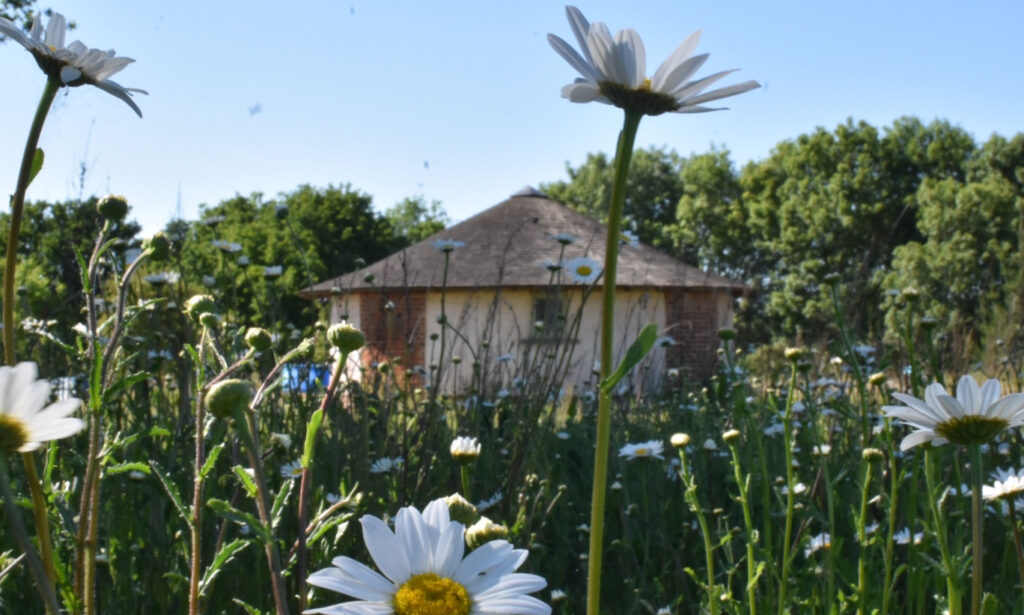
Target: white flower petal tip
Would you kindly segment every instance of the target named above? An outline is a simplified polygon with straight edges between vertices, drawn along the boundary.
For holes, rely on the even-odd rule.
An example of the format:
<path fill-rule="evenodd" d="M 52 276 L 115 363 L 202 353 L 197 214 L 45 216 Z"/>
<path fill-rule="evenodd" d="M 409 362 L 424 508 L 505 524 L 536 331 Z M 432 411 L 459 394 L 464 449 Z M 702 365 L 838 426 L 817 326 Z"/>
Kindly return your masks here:
<path fill-rule="evenodd" d="M 54 13 L 50 19 L 44 34 L 40 15 L 36 15 L 31 30 L 27 35 L 10 21 L 0 16 L 0 34 L 15 40 L 31 53 L 42 70 L 51 79 L 57 79 L 61 85 L 73 87 L 84 85 L 92 85 L 124 101 L 142 118 L 142 112 L 132 98 L 133 93 L 147 94 L 143 89 L 125 87 L 109 79 L 113 75 L 135 60 L 131 58 L 116 56 L 113 50 L 106 51 L 88 47 L 78 40 L 65 47 L 66 20 L 60 13 Z"/>
<path fill-rule="evenodd" d="M 619 457 L 625 457 L 629 460 L 641 458 L 652 458 L 663 459 L 664 443 L 658 439 L 639 443 L 629 443 L 623 446 L 619 452 Z"/>
<path fill-rule="evenodd" d="M 81 401 L 75 398 L 68 398 L 46 405 L 52 390 L 48 382 L 35 379 L 38 373 L 35 363 L 25 362 L 12 367 L 0 367 L 0 454 L 10 454 L 16 452 L 29 452 L 37 449 L 45 442 L 64 438 L 73 435 L 85 427 L 85 422 L 80 419 L 68 416 L 80 407 Z"/>
<path fill-rule="evenodd" d="M 503 613 L 511 615 L 550 615 L 551 607 L 527 594 L 543 589 L 547 582 L 540 576 L 514 572 L 525 562 L 527 551 L 514 549 L 506 540 L 494 540 L 483 544 L 464 557 L 464 525 L 450 520 L 445 499 L 430 502 L 423 513 L 412 507 L 404 508 L 397 514 L 394 532 L 380 519 L 368 515 L 361 519 L 367 549 L 383 575 L 352 559 L 342 556 L 332 560 L 333 567 L 316 572 L 307 579 L 311 585 L 348 595 L 356 600 L 306 610 L 305 613 L 389 615 L 399 613 L 448 613 L 452 615 L 469 615 L 473 613 Z"/>
<path fill-rule="evenodd" d="M 589 23 L 577 7 L 566 7 L 569 22 L 580 51 L 556 35 L 548 34 L 548 40 L 553 49 L 582 76 L 562 89 L 562 96 L 573 102 L 601 102 L 646 115 L 658 115 L 666 112 L 693 113 L 713 111 L 723 108 L 703 107 L 702 103 L 737 95 L 759 87 L 759 83 L 753 80 L 705 92 L 706 88 L 733 71 L 725 71 L 694 81 L 689 81 L 707 59 L 707 54 L 693 55 L 700 37 L 699 30 L 688 36 L 658 68 L 652 77 L 646 77 L 646 51 L 642 40 L 636 32 L 630 29 L 620 31 L 613 38 L 607 26 L 602 22 Z"/>
<path fill-rule="evenodd" d="M 949 395 L 941 384 L 934 383 L 925 388 L 925 400 L 901 393 L 894 393 L 894 397 L 906 406 L 883 406 L 883 413 L 890 418 L 894 418 L 916 429 L 901 441 L 901 451 L 923 444 L 939 445 L 948 442 L 965 445 L 986 443 L 1006 429 L 1024 426 L 1024 394 L 1012 394 L 999 398 L 1000 388 L 997 381 L 990 380 L 980 387 L 972 376 L 964 376 L 959 380 L 955 397 Z"/>

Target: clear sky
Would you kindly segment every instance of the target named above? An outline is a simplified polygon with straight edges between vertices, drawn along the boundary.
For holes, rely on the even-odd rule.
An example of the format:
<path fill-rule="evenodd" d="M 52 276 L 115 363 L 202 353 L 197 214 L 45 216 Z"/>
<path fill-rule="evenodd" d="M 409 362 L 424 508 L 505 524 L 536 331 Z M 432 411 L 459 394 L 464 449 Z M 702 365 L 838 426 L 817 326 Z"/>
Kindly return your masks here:
<path fill-rule="evenodd" d="M 578 105 L 559 98 L 559 89 L 577 75 L 545 41 L 550 31 L 574 43 L 561 3 L 541 0 L 356 0 L 295 3 L 244 1 L 39 0 L 79 25 L 68 37 L 138 60 L 113 78 L 121 84 L 150 91 L 136 99 L 145 116 L 141 120 L 122 102 L 91 86 L 62 90 L 42 134 L 47 164 L 28 192 L 28 200 L 59 200 L 116 191 L 127 196 L 147 235 L 176 215 L 194 220 L 200 203 L 215 204 L 238 193 L 274 195 L 304 185 L 348 184 L 371 195 L 380 211 L 413 194 L 439 201 L 455 221 L 494 205 L 524 186 L 565 178 L 565 164 L 579 165 L 590 151 L 612 152 L 623 114 L 617 109 L 595 103 Z M 984 141 L 994 132 L 1010 136 L 1020 131 L 1024 114 L 1024 4 L 1013 2 L 886 1 L 834 2 L 788 0 L 731 2 L 581 0 L 577 5 L 591 21 L 604 21 L 614 31 L 634 27 L 646 43 L 649 74 L 693 29 L 704 30 L 698 50 L 711 55 L 698 77 L 729 68 L 742 68 L 720 84 L 758 79 L 765 87 L 724 101 L 732 110 L 696 115 L 666 115 L 643 120 L 637 146 L 665 146 L 686 155 L 726 147 L 738 165 L 766 157 L 777 143 L 822 126 L 831 129 L 849 117 L 883 127 L 902 115 L 948 119 Z M 0 46 L 0 118 L 0 190 L 13 191 L 25 136 L 45 80 L 28 53 L 11 41 Z"/>

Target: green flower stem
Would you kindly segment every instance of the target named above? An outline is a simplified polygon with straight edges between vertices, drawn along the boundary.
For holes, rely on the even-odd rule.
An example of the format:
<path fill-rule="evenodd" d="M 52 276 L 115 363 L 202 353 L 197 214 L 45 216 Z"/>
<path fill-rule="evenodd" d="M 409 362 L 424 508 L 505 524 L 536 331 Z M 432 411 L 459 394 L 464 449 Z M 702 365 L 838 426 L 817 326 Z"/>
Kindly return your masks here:
<path fill-rule="evenodd" d="M 460 465 L 461 482 L 463 493 L 463 497 L 467 500 L 471 500 L 470 489 L 470 476 L 469 463 L 463 462 Z"/>
<path fill-rule="evenodd" d="M 685 447 L 679 447 L 680 472 L 684 487 L 684 497 L 690 508 L 697 518 L 704 545 L 707 574 L 707 589 L 708 611 L 712 615 L 717 615 L 720 598 L 715 587 L 713 548 L 710 531 L 705 516 L 702 511 L 697 493 L 697 487 L 695 479 L 689 469 L 686 458 Z"/>
<path fill-rule="evenodd" d="M 48 615 L 58 615 L 59 607 L 54 589 L 48 578 L 42 562 L 32 546 L 21 520 L 20 513 L 14 503 L 15 497 L 11 489 L 6 455 L 0 453 L 0 492 L 3 496 L 5 513 L 11 530 L 17 542 L 24 553 L 29 569 L 35 580 L 43 600 Z"/>
<path fill-rule="evenodd" d="M 603 278 L 603 302 L 600 361 L 602 382 L 613 372 L 614 307 L 618 248 L 625 198 L 626 182 L 633 151 L 633 146 L 642 114 L 635 111 L 626 111 L 623 126 L 618 140 L 608 224 L 608 230 Z M 593 485 L 588 563 L 587 615 L 599 615 L 601 576 L 605 507 L 610 436 L 610 397 L 603 390 L 599 396 Z"/>
<path fill-rule="evenodd" d="M 1024 589 L 1024 549 L 1022 549 L 1022 544 L 1020 528 L 1016 519 L 1015 508 L 1013 497 L 1009 497 L 1007 500 L 1009 515 L 1009 520 L 1013 531 L 1018 568 L 1021 579 L 1021 585 L 1023 591 Z"/>
<path fill-rule="evenodd" d="M 204 328 L 198 347 L 199 359 L 196 364 L 196 384 L 200 390 L 196 396 L 195 431 L 195 448 L 193 498 L 191 516 L 189 520 L 191 557 L 190 566 L 190 586 L 188 615 L 199 615 L 201 611 L 200 606 L 200 581 L 202 574 L 202 519 L 204 478 L 202 472 L 206 454 L 205 448 L 204 427 L 206 419 L 205 396 L 201 390 L 205 375 L 203 355 L 207 333 Z"/>
<path fill-rule="evenodd" d="M 968 445 L 971 466 L 972 488 L 972 585 L 971 604 L 971 615 L 977 615 L 981 613 L 983 570 L 983 524 L 982 489 L 983 481 L 981 443 L 975 442 Z"/>
<path fill-rule="evenodd" d="M 314 456 L 316 439 L 328 404 L 337 389 L 347 357 L 341 354 L 335 364 L 328 387 L 318 409 L 312 415 L 307 428 L 303 455 L 301 460 L 303 469 L 300 486 L 298 509 L 298 527 L 296 577 L 299 611 L 304 611 L 307 605 L 306 572 L 308 565 L 308 554 L 305 529 L 308 524 L 309 500 L 312 477 L 311 467 Z"/>
<path fill-rule="evenodd" d="M 858 607 L 857 611 L 858 615 L 864 615 L 868 614 L 867 605 L 867 566 L 868 544 L 866 529 L 868 502 L 870 498 L 870 484 L 872 476 L 872 462 L 864 459 L 864 470 L 861 487 L 861 499 L 857 522 L 858 542 L 860 549 L 858 561 Z"/>
<path fill-rule="evenodd" d="M 938 503 L 936 499 L 934 468 L 932 457 L 932 451 L 929 446 L 924 453 L 924 461 L 926 485 L 926 492 L 929 510 L 940 550 L 944 572 L 946 577 L 949 615 L 959 615 L 962 611 L 962 597 L 960 581 L 955 570 L 948 543 L 948 536 L 941 512 L 938 508 Z M 913 544 L 913 528 L 911 528 L 911 544 Z"/>
<path fill-rule="evenodd" d="M 795 399 L 797 384 L 797 361 L 793 360 L 791 366 L 792 372 L 788 389 L 786 405 L 783 417 L 783 428 L 787 491 L 783 549 L 782 553 L 779 595 L 779 615 L 787 612 L 787 606 L 789 579 L 789 567 L 792 557 L 791 550 L 792 534 L 795 506 L 795 490 L 796 480 L 793 468 L 792 449 L 792 410 Z"/>
<path fill-rule="evenodd" d="M 865 377 L 861 370 L 861 365 L 848 334 L 840 303 L 837 284 L 832 284 L 831 291 L 833 312 L 836 319 L 844 350 L 851 366 L 858 391 L 858 400 L 861 412 L 861 448 L 866 447 L 870 438 L 871 430 L 867 405 L 868 401 L 865 384 Z"/>
<path fill-rule="evenodd" d="M 2 304 L 4 363 L 14 366 L 16 362 L 14 341 L 15 329 L 14 318 L 17 251 L 26 193 L 30 181 L 39 139 L 46 118 L 61 84 L 58 79 L 48 78 L 39 102 L 27 139 L 14 194 L 11 200 L 11 215 L 5 259 Z M 52 585 L 56 578 L 54 568 L 46 501 L 40 485 L 34 459 L 30 453 L 24 453 L 22 457 L 26 470 L 33 506 L 34 516 L 42 560 L 46 575 Z"/>
<path fill-rule="evenodd" d="M 5 364 L 15 365 L 14 330 L 15 276 L 18 242 L 23 215 L 26 192 L 31 179 L 31 173 L 42 128 L 56 94 L 61 85 L 57 79 L 50 77 L 46 82 L 26 143 L 15 191 L 11 201 L 11 214 L 8 241 L 6 248 L 3 294 L 3 339 Z"/>
<path fill-rule="evenodd" d="M 739 491 L 739 496 L 744 518 L 745 539 L 747 566 L 747 574 L 746 591 L 749 615 L 756 615 L 757 573 L 757 563 L 755 559 L 754 544 L 756 540 L 749 500 L 749 474 L 745 479 L 741 472 L 739 455 L 734 442 L 729 440 L 728 444 L 732 458 L 734 475 Z"/>
<path fill-rule="evenodd" d="M 258 491 L 256 499 L 258 514 L 266 532 L 272 535 L 273 529 L 270 513 L 270 501 L 266 488 L 266 484 L 256 432 L 256 427 L 250 411 L 240 407 L 233 415 L 235 431 L 243 442 L 253 469 L 255 483 Z M 271 587 L 277 615 L 288 615 L 287 594 L 284 583 L 280 558 L 275 540 L 271 539 L 264 545 L 271 576 Z"/>

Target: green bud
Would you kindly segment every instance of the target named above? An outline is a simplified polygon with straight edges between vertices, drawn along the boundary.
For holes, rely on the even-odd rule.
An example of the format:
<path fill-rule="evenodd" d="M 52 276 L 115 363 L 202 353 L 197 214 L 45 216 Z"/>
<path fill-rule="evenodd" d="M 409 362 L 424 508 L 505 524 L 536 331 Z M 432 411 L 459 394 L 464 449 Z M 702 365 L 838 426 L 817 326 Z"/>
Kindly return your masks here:
<path fill-rule="evenodd" d="M 251 402 L 254 395 L 253 387 L 249 382 L 235 379 L 228 379 L 215 384 L 206 394 L 205 401 L 207 409 L 216 417 L 222 419 L 227 419 L 233 416 L 237 411 L 245 411 Z"/>
<path fill-rule="evenodd" d="M 327 338 L 330 344 L 335 347 L 341 352 L 343 356 L 348 354 L 363 347 L 365 343 L 365 335 L 356 327 L 348 322 L 341 322 L 330 327 L 327 332 Z"/>
<path fill-rule="evenodd" d="M 148 252 L 151 258 L 158 261 L 166 260 L 170 253 L 171 242 L 167 236 L 162 232 L 158 232 L 144 242 L 143 247 L 144 252 Z"/>
<path fill-rule="evenodd" d="M 475 549 L 493 540 L 506 540 L 509 535 L 509 531 L 506 526 L 495 523 L 486 517 L 481 517 L 478 521 L 466 529 L 465 534 L 466 543 L 471 549 Z"/>
<path fill-rule="evenodd" d="M 200 294 L 192 297 L 186 301 L 184 310 L 194 321 L 198 322 L 201 314 L 209 312 L 216 312 L 216 305 L 212 296 L 204 294 Z"/>
<path fill-rule="evenodd" d="M 97 203 L 97 209 L 100 215 L 112 221 L 118 222 L 124 219 L 128 211 L 128 204 L 124 196 L 110 194 L 104 197 Z"/>
<path fill-rule="evenodd" d="M 200 324 L 209 329 L 215 329 L 219 324 L 219 320 L 216 314 L 209 312 L 205 312 L 199 315 L 199 320 Z"/>
<path fill-rule="evenodd" d="M 454 494 L 445 498 L 451 520 L 459 522 L 468 527 L 474 524 L 480 519 L 480 515 L 475 506 L 459 494 Z"/>
<path fill-rule="evenodd" d="M 826 284 L 834 286 L 840 281 L 841 277 L 838 273 L 834 272 L 830 272 L 823 277 L 823 279 Z"/>
<path fill-rule="evenodd" d="M 872 462 L 879 462 L 884 459 L 884 455 L 883 451 L 877 448 L 872 448 L 868 447 L 870 448 L 865 448 L 862 452 L 862 458 L 867 461 Z"/>
<path fill-rule="evenodd" d="M 271 347 L 272 341 L 270 333 L 263 328 L 255 327 L 250 327 L 246 332 L 244 337 L 246 345 L 253 350 L 260 352 L 266 351 Z"/>
<path fill-rule="evenodd" d="M 718 334 L 719 338 L 724 341 L 735 339 L 737 333 L 735 329 L 731 328 L 723 328 L 718 330 Z"/>
<path fill-rule="evenodd" d="M 805 353 L 802 348 L 794 347 L 790 347 L 785 349 L 784 354 L 785 358 L 795 363 L 799 361 L 803 357 Z"/>
<path fill-rule="evenodd" d="M 886 376 L 884 372 L 877 372 L 870 375 L 868 379 L 869 384 L 875 386 L 879 386 L 883 385 L 886 381 Z"/>

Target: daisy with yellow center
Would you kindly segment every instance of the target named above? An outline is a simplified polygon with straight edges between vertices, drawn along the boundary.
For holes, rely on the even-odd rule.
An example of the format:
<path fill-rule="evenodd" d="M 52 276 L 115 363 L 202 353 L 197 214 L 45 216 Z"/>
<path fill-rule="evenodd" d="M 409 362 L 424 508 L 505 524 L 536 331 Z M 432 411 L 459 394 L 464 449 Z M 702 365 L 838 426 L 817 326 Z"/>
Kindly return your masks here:
<path fill-rule="evenodd" d="M 651 458 L 664 459 L 662 455 L 664 448 L 663 442 L 658 440 L 652 440 L 647 442 L 635 443 L 630 443 L 623 446 L 619 452 L 619 457 L 625 457 L 629 460 L 640 458 Z"/>
<path fill-rule="evenodd" d="M 924 443 L 939 445 L 949 442 L 965 445 L 983 443 L 992 439 L 1003 430 L 1024 425 L 1024 394 L 1018 393 L 1000 397 L 1001 385 L 997 380 L 989 379 L 980 388 L 973 376 L 965 375 L 959 380 L 955 397 L 951 396 L 941 384 L 934 383 L 925 388 L 925 400 L 901 393 L 894 393 L 894 397 L 906 406 L 887 405 L 882 408 L 886 416 L 897 419 L 916 429 L 904 438 L 900 445 L 902 451 Z"/>
<path fill-rule="evenodd" d="M 602 266 L 596 261 L 586 257 L 580 257 L 566 261 L 562 264 L 564 269 L 569 273 L 576 282 L 587 284 L 594 283 L 602 273 Z"/>
<path fill-rule="evenodd" d="M 44 32 L 40 16 L 36 15 L 30 31 L 27 35 L 16 25 L 7 19 L 0 17 L 0 34 L 11 38 L 27 49 L 34 57 L 40 68 L 52 79 L 56 79 L 60 85 L 71 86 L 92 85 L 124 101 L 141 117 L 141 111 L 131 97 L 133 93 L 147 93 L 143 90 L 124 87 L 108 78 L 135 61 L 131 58 L 116 56 L 114 51 L 89 48 L 77 40 L 65 47 L 66 20 L 60 13 L 53 13 Z"/>
<path fill-rule="evenodd" d="M 63 438 L 75 434 L 86 426 L 83 420 L 69 416 L 81 406 L 81 400 L 74 398 L 67 398 L 45 406 L 51 395 L 51 384 L 44 380 L 37 380 L 37 368 L 35 363 L 25 362 L 13 367 L 0 367 L 0 449 L 5 454 L 34 451 L 44 442 Z"/>
<path fill-rule="evenodd" d="M 727 70 L 693 81 L 689 81 L 708 58 L 708 54 L 693 55 L 701 34 L 699 30 L 687 37 L 650 77 L 646 77 L 646 59 L 644 43 L 633 29 L 620 30 L 613 38 L 607 26 L 600 22 L 590 24 L 578 9 L 570 6 L 566 8 L 568 18 L 582 55 L 557 35 L 548 34 L 549 44 L 583 77 L 562 88 L 562 97 L 581 103 L 595 101 L 648 115 L 657 115 L 667 112 L 689 113 L 713 111 L 721 108 L 704 107 L 704 103 L 739 94 L 760 87 L 756 81 L 749 81 L 702 93 L 708 87 L 734 71 Z"/>
<path fill-rule="evenodd" d="M 353 596 L 356 600 L 304 611 L 332 615 L 367 614 L 378 615 L 473 615 L 489 613 L 512 615 L 550 615 L 549 606 L 528 595 L 545 587 L 546 581 L 540 576 L 514 572 L 526 559 L 527 551 L 514 549 L 506 540 L 495 540 L 485 543 L 465 557 L 464 525 L 450 520 L 448 508 L 443 498 L 430 503 L 422 513 L 412 506 L 401 509 L 396 517 L 394 533 L 382 519 L 367 515 L 361 519 L 365 544 L 381 574 L 346 556 L 337 557 L 332 561 L 333 567 L 316 572 L 308 579 L 311 585 Z"/>

